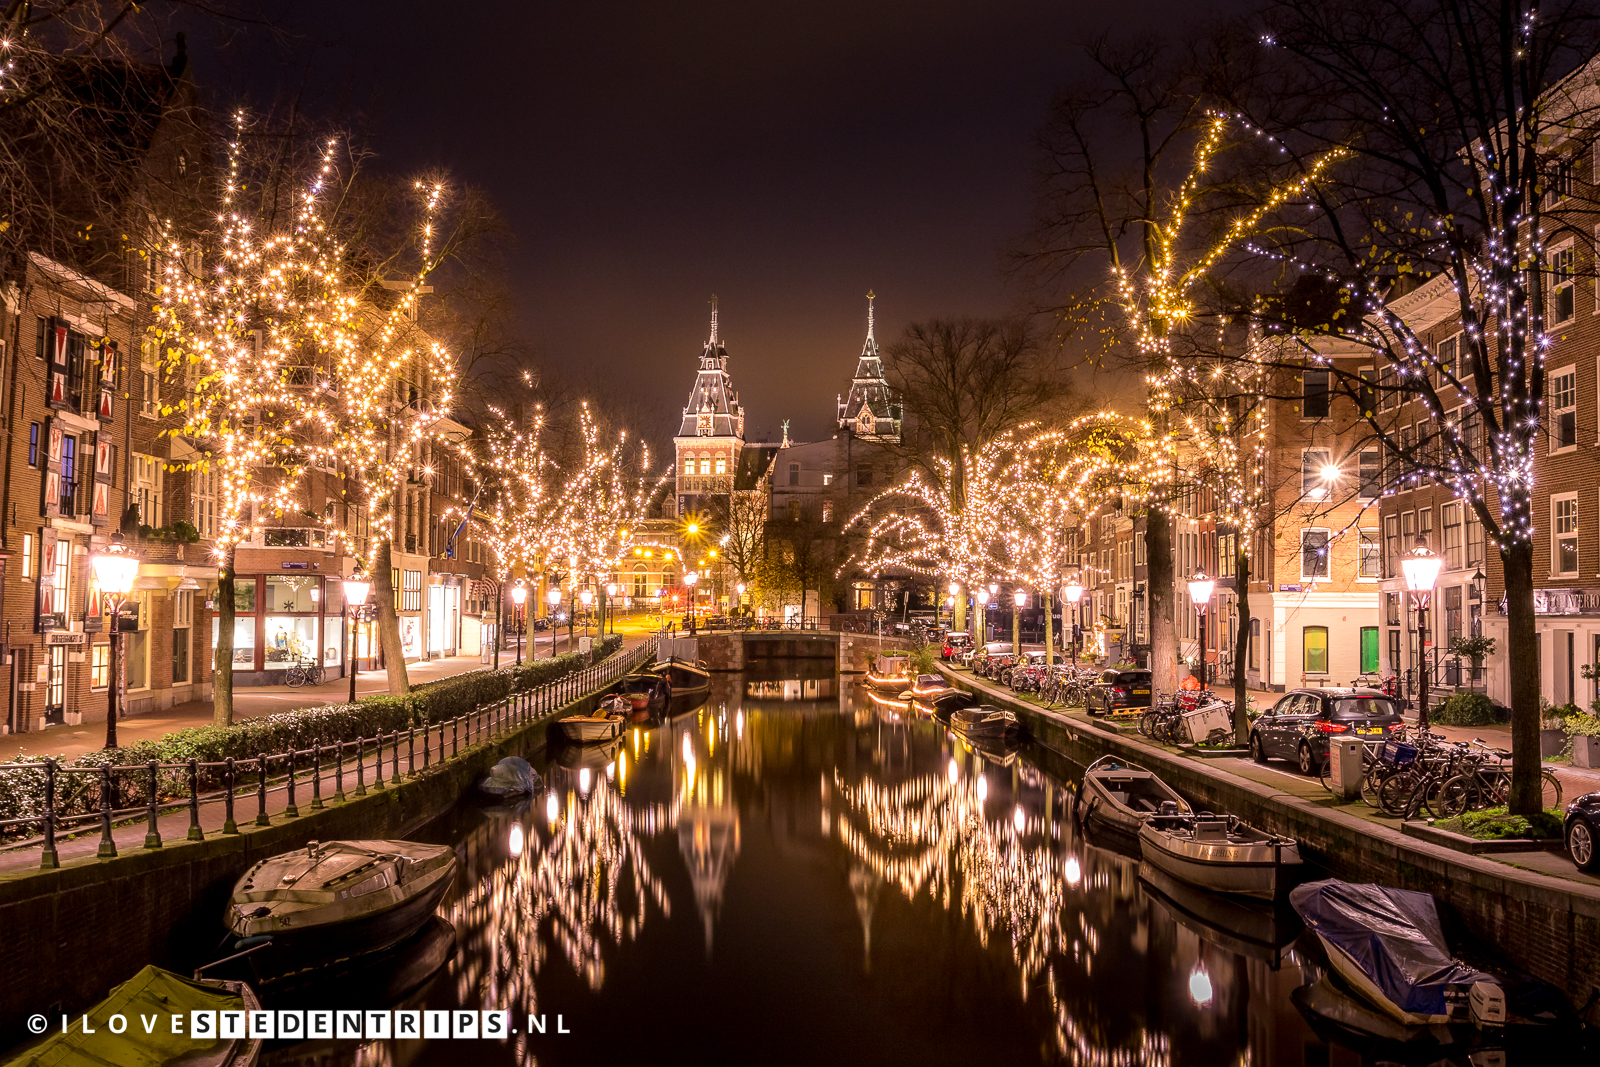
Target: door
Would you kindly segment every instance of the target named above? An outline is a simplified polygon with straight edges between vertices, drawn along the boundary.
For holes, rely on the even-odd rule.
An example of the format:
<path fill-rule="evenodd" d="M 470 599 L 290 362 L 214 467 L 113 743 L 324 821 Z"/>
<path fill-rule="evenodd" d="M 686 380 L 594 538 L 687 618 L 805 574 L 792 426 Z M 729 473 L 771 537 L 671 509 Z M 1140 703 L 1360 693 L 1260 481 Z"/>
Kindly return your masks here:
<path fill-rule="evenodd" d="M 1300 739 L 1305 723 L 1315 711 L 1315 698 L 1305 693 L 1294 693 L 1284 702 L 1280 702 L 1278 713 L 1275 718 L 1273 754 L 1288 759 L 1296 758 Z"/>
<path fill-rule="evenodd" d="M 1376 675 L 1379 670 L 1379 644 L 1378 627 L 1363 627 L 1360 632 L 1360 674 L 1365 675 Z"/>
<path fill-rule="evenodd" d="M 64 716 L 66 660 L 67 646 L 49 646 L 46 704 L 46 719 L 52 725 L 65 722 Z"/>

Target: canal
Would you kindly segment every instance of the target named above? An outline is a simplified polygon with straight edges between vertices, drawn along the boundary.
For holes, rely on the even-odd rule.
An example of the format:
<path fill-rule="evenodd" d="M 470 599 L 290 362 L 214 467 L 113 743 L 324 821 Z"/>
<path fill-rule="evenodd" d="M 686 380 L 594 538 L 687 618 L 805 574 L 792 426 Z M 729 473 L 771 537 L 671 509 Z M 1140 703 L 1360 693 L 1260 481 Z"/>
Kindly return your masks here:
<path fill-rule="evenodd" d="M 279 1047 L 266 1060 L 277 1064 L 580 1064 L 652 1062 L 689 1056 L 706 1063 L 1213 1065 L 1358 1064 L 1372 1058 L 1334 1043 L 1294 1005 L 1295 990 L 1323 978 L 1291 917 L 1144 883 L 1130 854 L 1083 840 L 1071 817 L 1076 768 L 1041 748 L 972 750 L 942 728 L 833 675 L 826 661 L 773 661 L 741 674 L 715 675 L 709 700 L 642 723 L 606 748 L 551 749 L 535 762 L 546 788 L 530 802 L 493 808 L 471 797 L 416 836 L 457 845 L 463 872 L 441 912 L 457 929 L 456 952 L 424 983 L 389 1007 L 510 1009 L 519 1034 L 505 1043 L 418 1042 Z M 345 984 L 267 1006 L 363 1007 L 363 990 Z M 547 1031 L 529 1033 L 528 1016 L 541 1017 Z"/>

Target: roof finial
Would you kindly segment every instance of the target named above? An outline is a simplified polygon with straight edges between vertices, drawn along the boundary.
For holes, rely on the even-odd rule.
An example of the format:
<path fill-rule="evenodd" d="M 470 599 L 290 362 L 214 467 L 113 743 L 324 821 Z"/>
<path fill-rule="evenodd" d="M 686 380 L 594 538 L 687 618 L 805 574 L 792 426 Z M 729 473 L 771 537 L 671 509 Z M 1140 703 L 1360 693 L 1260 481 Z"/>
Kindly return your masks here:
<path fill-rule="evenodd" d="M 717 298 L 714 293 L 711 298 L 711 315 L 710 346 L 715 347 L 718 343 L 718 319 Z"/>
<path fill-rule="evenodd" d="M 870 289 L 867 296 L 869 302 L 868 319 L 868 341 L 871 342 L 875 341 L 874 334 L 874 315 L 873 302 L 876 296 Z"/>
<path fill-rule="evenodd" d="M 785 448 L 790 447 L 789 433 L 790 419 L 784 419 L 781 424 L 782 426 L 782 439 L 780 447 Z"/>

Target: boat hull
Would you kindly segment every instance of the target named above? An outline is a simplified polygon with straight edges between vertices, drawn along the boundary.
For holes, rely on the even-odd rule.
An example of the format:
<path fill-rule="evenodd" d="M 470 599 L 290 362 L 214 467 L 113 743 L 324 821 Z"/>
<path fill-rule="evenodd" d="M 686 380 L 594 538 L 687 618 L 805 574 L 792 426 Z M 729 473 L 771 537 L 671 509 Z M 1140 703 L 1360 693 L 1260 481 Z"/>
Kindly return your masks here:
<path fill-rule="evenodd" d="M 1151 773 L 1133 765 L 1113 761 L 1105 756 L 1086 770 L 1077 808 L 1080 821 L 1094 830 L 1113 832 L 1135 841 L 1142 825 L 1155 815 L 1160 801 L 1170 800 L 1176 803 L 1181 814 L 1189 811 L 1187 803 L 1174 791 Z M 1130 806 L 1134 799 L 1149 809 Z"/>
<path fill-rule="evenodd" d="M 1411 1027 L 1447 1024 L 1465 1021 L 1465 1015 L 1454 1016 L 1445 1014 L 1419 1014 L 1406 1011 L 1389 999 L 1352 957 L 1319 932 L 1318 938 L 1324 949 L 1331 965 L 1345 983 L 1366 1001 L 1394 1020 Z"/>
<path fill-rule="evenodd" d="M 669 695 L 674 698 L 709 690 L 709 672 L 698 663 L 691 663 L 675 658 L 655 665 L 655 669 L 666 676 L 669 686 Z"/>
<path fill-rule="evenodd" d="M 1286 888 L 1284 876 L 1285 867 L 1297 867 L 1301 861 L 1295 844 L 1215 842 L 1197 842 L 1162 831 L 1146 821 L 1140 821 L 1137 828 L 1143 860 L 1179 880 L 1210 891 L 1271 901 Z"/>
<path fill-rule="evenodd" d="M 870 670 L 864 676 L 864 680 L 867 685 L 882 692 L 894 694 L 900 694 L 911 688 L 915 682 L 907 675 L 882 675 Z"/>
<path fill-rule="evenodd" d="M 559 725 L 564 735 L 568 740 L 585 744 L 608 741 L 620 736 L 625 722 L 619 717 L 596 719 L 585 717 L 569 717 L 559 721 Z"/>

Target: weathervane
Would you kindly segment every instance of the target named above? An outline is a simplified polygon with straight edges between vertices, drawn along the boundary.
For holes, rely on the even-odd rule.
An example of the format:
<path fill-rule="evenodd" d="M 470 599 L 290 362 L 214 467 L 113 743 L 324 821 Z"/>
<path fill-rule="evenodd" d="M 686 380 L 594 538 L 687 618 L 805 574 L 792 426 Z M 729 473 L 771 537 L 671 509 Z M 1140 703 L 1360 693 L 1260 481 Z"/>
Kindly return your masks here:
<path fill-rule="evenodd" d="M 790 419 L 784 419 L 781 424 L 782 430 L 782 439 L 780 447 L 786 448 L 791 446 L 788 433 L 790 424 Z"/>

